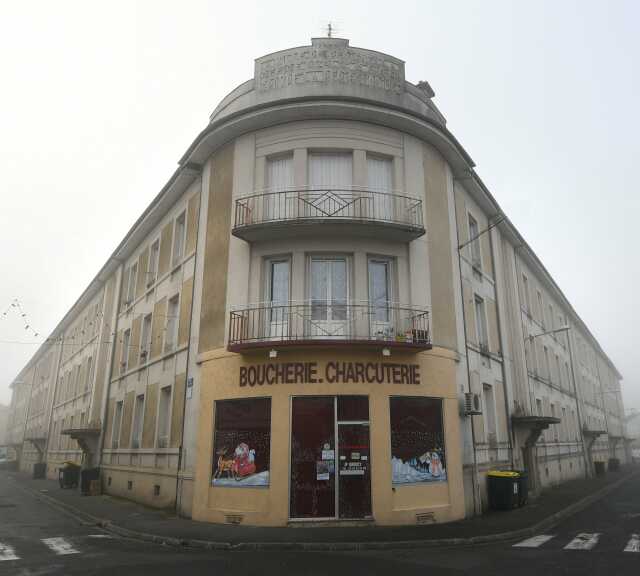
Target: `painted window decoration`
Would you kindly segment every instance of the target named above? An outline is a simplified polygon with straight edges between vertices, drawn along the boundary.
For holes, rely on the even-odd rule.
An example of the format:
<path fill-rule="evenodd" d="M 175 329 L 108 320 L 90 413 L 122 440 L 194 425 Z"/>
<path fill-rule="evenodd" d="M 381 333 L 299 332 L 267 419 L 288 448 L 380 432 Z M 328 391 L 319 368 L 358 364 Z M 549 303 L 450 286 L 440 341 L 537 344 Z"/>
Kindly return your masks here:
<path fill-rule="evenodd" d="M 217 401 L 215 405 L 215 425 L 212 484 L 216 486 L 252 487 L 269 485 L 270 437 L 271 398 L 266 398 Z"/>
<path fill-rule="evenodd" d="M 390 402 L 392 472 L 392 484 L 403 484 L 433 482 L 442 482 L 447 480 L 442 413 L 442 403 L 440 399 L 420 397 L 391 397 Z"/>

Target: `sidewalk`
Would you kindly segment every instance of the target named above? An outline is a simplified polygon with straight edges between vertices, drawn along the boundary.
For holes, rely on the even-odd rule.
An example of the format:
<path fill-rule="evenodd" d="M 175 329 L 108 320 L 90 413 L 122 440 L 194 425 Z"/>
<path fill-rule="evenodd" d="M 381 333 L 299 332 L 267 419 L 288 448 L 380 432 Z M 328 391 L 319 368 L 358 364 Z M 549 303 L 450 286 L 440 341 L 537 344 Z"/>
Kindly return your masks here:
<path fill-rule="evenodd" d="M 243 548 L 283 548 L 350 549 L 469 545 L 519 538 L 550 527 L 612 491 L 621 483 L 640 473 L 640 467 L 628 467 L 618 472 L 611 472 L 600 478 L 575 480 L 547 491 L 524 507 L 510 511 L 493 511 L 481 516 L 453 523 L 395 527 L 368 526 L 298 527 L 257 527 L 209 524 L 180 518 L 169 512 L 150 508 L 125 500 L 106 495 L 90 497 L 81 495 L 75 490 L 62 490 L 55 480 L 34 480 L 25 474 L 13 472 L 0 471 L 0 480 L 13 481 L 17 488 L 31 491 L 36 497 L 87 523 L 100 525 L 110 531 L 125 536 L 169 544 L 228 549 Z"/>

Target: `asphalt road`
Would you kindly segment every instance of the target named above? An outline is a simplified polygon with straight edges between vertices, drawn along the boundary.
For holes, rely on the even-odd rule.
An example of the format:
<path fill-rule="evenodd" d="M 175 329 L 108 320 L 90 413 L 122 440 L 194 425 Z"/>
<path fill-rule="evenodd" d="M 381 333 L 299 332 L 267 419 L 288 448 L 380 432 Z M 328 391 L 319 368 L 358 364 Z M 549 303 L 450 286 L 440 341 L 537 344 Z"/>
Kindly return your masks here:
<path fill-rule="evenodd" d="M 640 574 L 640 542 L 633 539 L 633 534 L 640 535 L 640 482 L 632 480 L 604 499 L 523 547 L 516 542 L 471 548 L 352 552 L 259 551 L 212 552 L 197 550 L 182 550 L 118 538 L 59 513 L 10 482 L 0 483 L 0 575 L 22 576 L 90 574 L 116 576 L 215 574 L 220 575 L 322 575 L 351 576 L 367 574 L 429 575 L 452 574 L 539 576 L 604 574 L 611 576 Z M 639 551 L 624 551 L 628 547 Z M 573 542 L 574 549 L 566 549 Z"/>

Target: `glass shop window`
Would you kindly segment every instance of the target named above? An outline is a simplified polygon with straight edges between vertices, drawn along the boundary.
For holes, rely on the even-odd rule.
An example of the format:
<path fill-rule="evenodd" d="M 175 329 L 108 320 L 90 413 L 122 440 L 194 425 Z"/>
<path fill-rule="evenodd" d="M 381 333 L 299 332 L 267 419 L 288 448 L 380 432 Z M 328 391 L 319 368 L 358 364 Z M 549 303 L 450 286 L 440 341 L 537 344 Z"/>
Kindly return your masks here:
<path fill-rule="evenodd" d="M 214 448 L 212 472 L 212 485 L 217 486 L 252 487 L 269 486 L 271 402 L 270 398 L 221 400 L 215 402 L 215 419 Z"/>
<path fill-rule="evenodd" d="M 410 484 L 446 481 L 447 476 L 441 399 L 421 397 L 390 397 L 392 476 L 392 484 Z"/>

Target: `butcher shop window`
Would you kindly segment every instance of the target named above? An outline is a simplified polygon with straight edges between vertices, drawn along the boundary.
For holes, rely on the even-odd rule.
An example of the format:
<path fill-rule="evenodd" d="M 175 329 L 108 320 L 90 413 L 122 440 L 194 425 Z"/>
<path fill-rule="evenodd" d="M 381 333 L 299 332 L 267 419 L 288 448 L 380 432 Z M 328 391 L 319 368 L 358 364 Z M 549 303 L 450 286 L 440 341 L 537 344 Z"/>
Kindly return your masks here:
<path fill-rule="evenodd" d="M 244 487 L 269 486 L 271 400 L 269 397 L 255 399 L 225 400 L 215 402 L 215 428 L 212 473 L 212 482 L 213 486 Z"/>
<path fill-rule="evenodd" d="M 391 397 L 390 402 L 392 472 L 392 484 L 409 484 L 447 481 L 442 411 L 442 399 L 419 397 Z"/>

